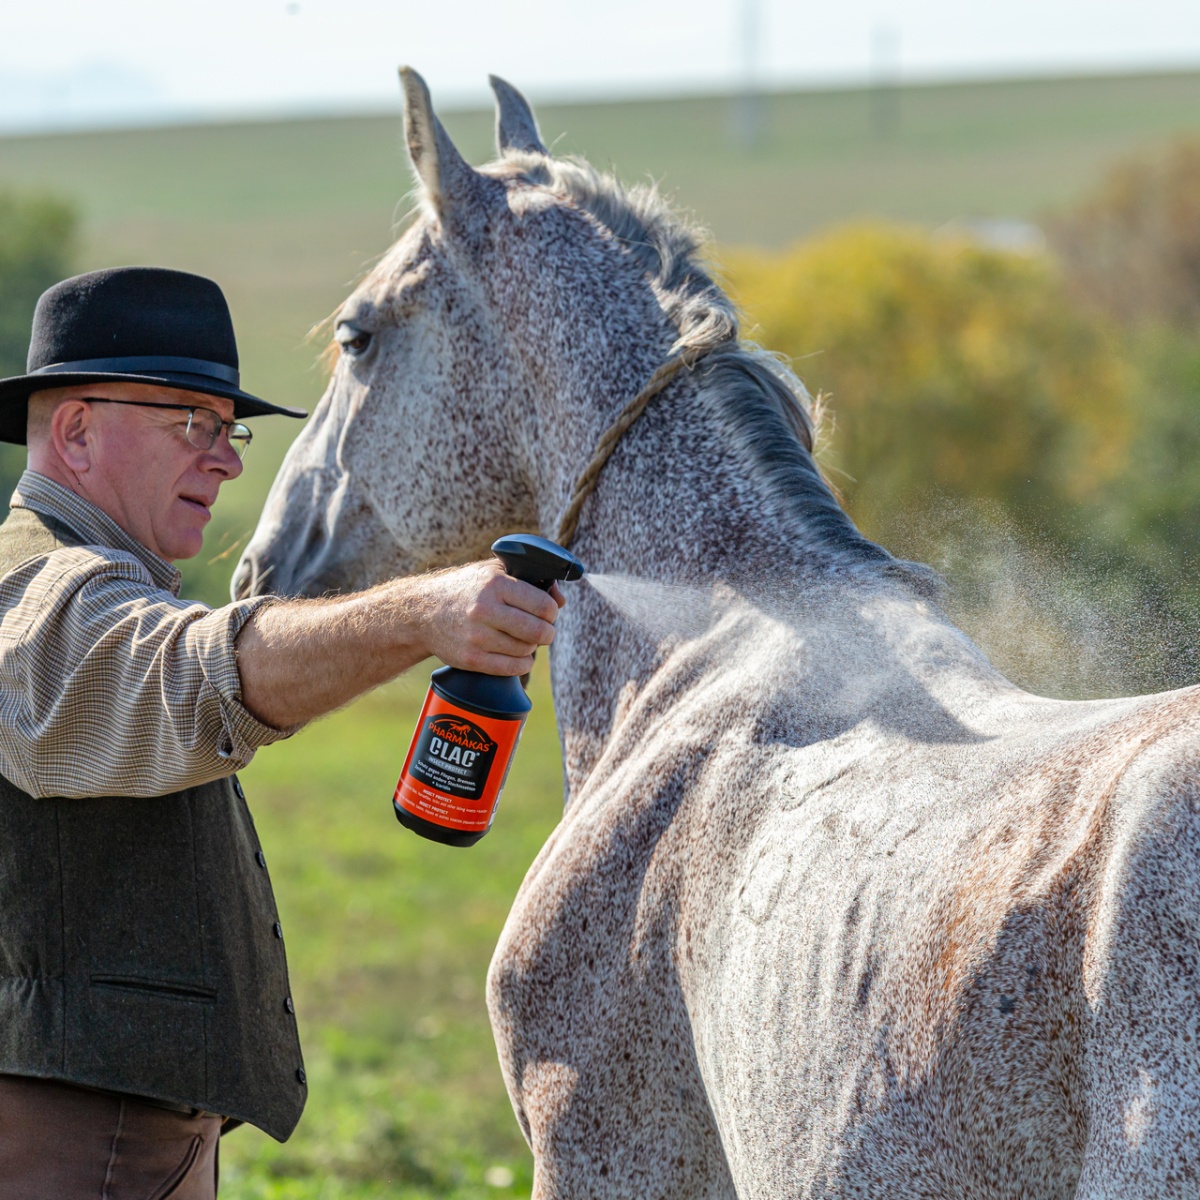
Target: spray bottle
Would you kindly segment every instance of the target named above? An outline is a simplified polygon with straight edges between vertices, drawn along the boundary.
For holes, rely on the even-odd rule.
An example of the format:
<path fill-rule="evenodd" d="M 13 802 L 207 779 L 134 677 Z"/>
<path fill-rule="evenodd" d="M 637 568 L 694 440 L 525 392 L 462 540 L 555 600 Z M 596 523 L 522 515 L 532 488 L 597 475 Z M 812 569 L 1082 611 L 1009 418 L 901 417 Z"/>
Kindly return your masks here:
<path fill-rule="evenodd" d="M 434 671 L 417 728 L 392 800 L 399 823 L 430 840 L 456 846 L 471 846 L 489 830 L 524 723 L 532 706 L 519 679 L 446 667 Z M 548 591 L 555 581 L 580 580 L 585 570 L 579 560 L 559 545 L 538 535 L 516 534 L 499 539 L 491 547 L 510 575 Z"/>

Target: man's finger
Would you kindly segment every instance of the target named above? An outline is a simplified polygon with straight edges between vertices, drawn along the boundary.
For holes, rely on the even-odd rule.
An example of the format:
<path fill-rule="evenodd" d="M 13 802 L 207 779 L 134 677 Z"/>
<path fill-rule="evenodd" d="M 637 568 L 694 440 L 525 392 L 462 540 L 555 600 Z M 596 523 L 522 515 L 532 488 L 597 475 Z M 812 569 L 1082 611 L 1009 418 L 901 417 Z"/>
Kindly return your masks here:
<path fill-rule="evenodd" d="M 528 655 L 521 657 L 513 657 L 497 654 L 485 655 L 477 669 L 488 674 L 507 676 L 514 676 L 528 674 L 533 668 L 534 659 L 532 655 Z"/>
<path fill-rule="evenodd" d="M 536 648 L 540 643 L 520 637 L 515 637 L 502 630 L 491 630 L 486 637 L 481 638 L 477 644 L 478 652 L 489 655 L 497 654 L 513 657 L 527 657 L 532 656 Z"/>
<path fill-rule="evenodd" d="M 505 589 L 501 594 L 502 601 L 508 606 L 528 613 L 552 624 L 556 619 L 560 606 L 551 595 L 531 584 L 504 576 Z"/>
<path fill-rule="evenodd" d="M 493 628 L 518 640 L 533 645 L 549 645 L 554 641 L 555 629 L 551 623 L 517 609 L 508 608 L 501 613 Z"/>

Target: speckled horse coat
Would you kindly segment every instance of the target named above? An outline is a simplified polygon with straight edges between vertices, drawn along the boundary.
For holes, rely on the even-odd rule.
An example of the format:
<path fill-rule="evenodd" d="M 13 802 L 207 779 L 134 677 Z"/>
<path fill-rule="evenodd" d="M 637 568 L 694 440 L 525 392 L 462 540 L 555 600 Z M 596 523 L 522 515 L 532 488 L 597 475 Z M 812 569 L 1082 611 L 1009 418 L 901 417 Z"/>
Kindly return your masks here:
<path fill-rule="evenodd" d="M 702 353 L 626 434 L 586 505 L 574 549 L 593 570 L 696 583 L 712 589 L 711 619 L 686 635 L 653 636 L 622 619 L 592 588 L 575 588 L 551 654 L 566 773 L 565 817 L 527 874 L 494 957 L 487 995 L 505 1080 L 536 1159 L 535 1198 L 1137 1198 L 1200 1197 L 1200 749 L 1196 691 L 1082 704 L 1039 699 L 1011 686 L 940 612 L 919 569 L 896 561 L 853 529 L 813 470 L 799 382 L 741 343 L 730 305 L 697 262 L 692 236 L 650 191 L 627 192 L 583 164 L 552 159 L 520 94 L 498 80 L 500 159 L 479 171 L 463 162 L 434 116 L 422 81 L 407 73 L 407 134 L 423 210 L 403 238 L 347 301 L 337 320 L 342 351 L 325 398 L 285 462 L 235 586 L 311 594 L 483 555 L 494 536 L 522 528 L 553 535 L 576 478 L 612 417 L 678 346 Z"/>

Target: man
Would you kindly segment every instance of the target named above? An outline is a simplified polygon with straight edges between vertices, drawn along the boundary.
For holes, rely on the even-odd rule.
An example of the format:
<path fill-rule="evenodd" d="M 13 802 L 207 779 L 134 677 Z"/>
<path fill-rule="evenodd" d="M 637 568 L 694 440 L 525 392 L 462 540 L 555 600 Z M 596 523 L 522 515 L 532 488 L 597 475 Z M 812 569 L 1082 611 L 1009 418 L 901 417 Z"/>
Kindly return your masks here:
<path fill-rule="evenodd" d="M 221 290 L 201 277 L 151 268 L 124 268 L 71 278 L 45 292 L 36 310 L 26 375 L 0 381 L 0 439 L 28 443 L 28 461 L 0 542 L 0 1200 L 165 1196 L 193 1200 L 216 1195 L 216 1143 L 222 1123 L 248 1121 L 285 1140 L 299 1119 L 306 1093 L 279 923 L 259 844 L 235 773 L 256 751 L 432 654 L 455 666 L 501 674 L 525 673 L 537 645 L 550 644 L 560 601 L 486 563 L 390 583 L 356 595 L 320 601 L 249 600 L 214 610 L 179 600 L 176 561 L 197 554 L 220 485 L 240 475 L 250 432 L 241 419 L 269 413 L 304 416 L 241 391 L 232 325 Z"/>

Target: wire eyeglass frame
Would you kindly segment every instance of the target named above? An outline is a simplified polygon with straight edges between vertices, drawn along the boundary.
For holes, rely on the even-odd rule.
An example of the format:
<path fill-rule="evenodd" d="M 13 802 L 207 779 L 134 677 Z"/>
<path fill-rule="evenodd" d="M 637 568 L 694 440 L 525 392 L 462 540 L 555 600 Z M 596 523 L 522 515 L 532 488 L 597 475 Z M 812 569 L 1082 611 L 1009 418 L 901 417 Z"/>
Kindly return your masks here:
<path fill-rule="evenodd" d="M 193 448 L 204 451 L 212 450 L 223 430 L 228 429 L 228 443 L 239 459 L 243 459 L 253 436 L 252 431 L 241 421 L 223 421 L 215 410 L 194 406 L 85 396 L 79 398 L 92 403 L 108 403 L 167 410 L 186 411 L 189 415 L 184 437 Z M 200 412 L 208 415 L 198 424 L 195 417 Z"/>

